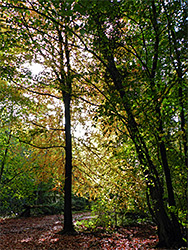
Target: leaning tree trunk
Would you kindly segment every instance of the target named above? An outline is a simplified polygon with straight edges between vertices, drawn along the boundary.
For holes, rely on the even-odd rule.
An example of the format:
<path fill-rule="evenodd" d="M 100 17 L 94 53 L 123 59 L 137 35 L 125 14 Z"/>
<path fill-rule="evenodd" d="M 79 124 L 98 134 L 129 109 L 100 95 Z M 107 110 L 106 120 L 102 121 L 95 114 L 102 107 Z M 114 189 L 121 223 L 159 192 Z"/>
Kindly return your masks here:
<path fill-rule="evenodd" d="M 139 130 L 138 125 L 132 113 L 130 105 L 123 87 L 121 76 L 118 71 L 115 65 L 113 58 L 109 56 L 108 61 L 108 69 L 110 73 L 114 83 L 114 85 L 119 92 L 120 96 L 123 101 L 125 110 L 126 110 L 128 117 L 126 125 L 132 140 L 135 146 L 138 157 L 139 157 L 140 163 L 143 167 L 142 168 L 143 172 L 146 177 L 146 182 L 149 190 L 153 211 L 158 228 L 158 232 L 159 242 L 158 246 L 163 247 L 180 246 L 185 245 L 184 241 L 183 241 L 181 232 L 177 217 L 171 213 L 172 221 L 168 215 L 166 207 L 163 201 L 163 188 L 160 182 L 159 175 L 156 167 L 151 159 L 149 152 L 144 139 Z M 168 191 L 172 197 L 170 195 L 170 200 L 173 200 L 173 190 L 171 186 L 171 180 L 172 179 L 168 178 L 170 174 L 166 168 L 165 171 L 165 175 L 166 175 Z"/>

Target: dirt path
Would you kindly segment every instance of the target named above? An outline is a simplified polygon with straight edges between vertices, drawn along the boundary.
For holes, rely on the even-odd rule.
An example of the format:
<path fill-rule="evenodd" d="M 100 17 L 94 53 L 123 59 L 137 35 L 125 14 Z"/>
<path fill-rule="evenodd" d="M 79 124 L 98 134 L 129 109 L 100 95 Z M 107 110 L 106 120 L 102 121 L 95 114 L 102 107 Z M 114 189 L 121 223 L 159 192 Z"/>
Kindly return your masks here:
<path fill-rule="evenodd" d="M 92 234 L 90 233 L 79 233 L 78 235 L 72 236 L 61 235 L 57 234 L 63 227 L 62 223 L 63 219 L 63 215 L 54 215 L 50 216 L 9 219 L 0 219 L 0 250 L 45 250 L 75 250 L 94 249 L 98 250 L 101 249 L 108 250 L 115 249 L 113 250 L 134 249 L 151 249 L 156 244 L 157 240 L 154 228 L 148 225 L 141 225 L 138 227 L 121 228 L 116 232 L 109 234 L 103 230 L 99 233 Z M 74 222 L 90 218 L 90 213 L 79 214 L 73 215 Z"/>

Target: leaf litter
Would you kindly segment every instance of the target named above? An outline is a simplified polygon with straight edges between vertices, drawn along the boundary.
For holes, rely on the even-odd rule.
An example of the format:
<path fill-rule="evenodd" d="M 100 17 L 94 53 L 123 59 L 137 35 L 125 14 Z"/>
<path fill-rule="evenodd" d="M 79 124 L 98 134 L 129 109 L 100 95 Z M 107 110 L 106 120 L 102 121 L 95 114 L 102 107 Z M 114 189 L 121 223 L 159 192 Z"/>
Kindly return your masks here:
<path fill-rule="evenodd" d="M 83 227 L 76 235 L 64 235 L 58 234 L 63 228 L 63 215 L 49 215 L 47 216 L 24 218 L 12 218 L 0 219 L 0 250 L 75 250 L 89 249 L 92 250 L 97 249 L 112 250 L 135 249 L 135 250 L 154 249 L 154 246 L 157 244 L 158 240 L 155 227 L 149 224 L 143 224 L 135 226 L 128 226 L 125 228 L 121 227 L 110 231 L 100 228 L 94 232 L 85 231 Z M 77 214 L 73 216 L 74 222 L 90 218 L 88 213 Z"/>

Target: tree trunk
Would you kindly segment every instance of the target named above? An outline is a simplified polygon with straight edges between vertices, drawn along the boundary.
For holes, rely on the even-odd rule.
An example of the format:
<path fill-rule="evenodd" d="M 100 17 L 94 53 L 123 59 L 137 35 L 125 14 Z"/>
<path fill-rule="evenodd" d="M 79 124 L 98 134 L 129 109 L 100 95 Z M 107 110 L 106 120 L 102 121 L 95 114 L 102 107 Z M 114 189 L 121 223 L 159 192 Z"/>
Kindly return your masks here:
<path fill-rule="evenodd" d="M 5 149 L 4 155 L 1 163 L 0 170 L 0 182 L 1 184 L 4 169 L 7 155 L 8 154 L 8 150 L 10 145 L 11 135 L 12 137 L 11 132 L 10 130 L 9 134 L 6 148 Z"/>
<path fill-rule="evenodd" d="M 72 219 L 72 170 L 72 150 L 71 131 L 71 126 L 70 107 L 70 103 L 71 99 L 69 93 L 65 93 L 64 96 L 65 117 L 65 140 L 66 144 L 65 149 L 66 153 L 65 166 L 65 179 L 64 194 L 65 192 L 64 201 L 64 228 L 62 233 L 64 233 L 71 234 L 75 232 Z"/>
<path fill-rule="evenodd" d="M 186 246 L 186 243 L 183 241 L 179 225 L 177 226 L 173 219 L 171 221 L 166 211 L 166 209 L 162 198 L 160 192 L 157 187 L 155 187 L 151 185 L 149 188 L 150 192 L 150 196 L 153 204 L 153 209 L 152 213 L 154 216 L 155 221 L 157 224 L 158 230 L 158 234 L 159 242 L 156 247 L 163 247 L 167 248 L 174 247 L 179 247 Z M 151 211 L 151 206 L 150 209 Z"/>
<path fill-rule="evenodd" d="M 71 127 L 71 118 L 70 109 L 71 99 L 72 81 L 70 75 L 70 55 L 68 47 L 68 38 L 66 30 L 64 30 L 64 40 L 63 40 L 61 28 L 60 30 L 57 26 L 58 35 L 59 35 L 60 58 L 60 75 L 61 73 L 60 85 L 63 97 L 64 106 L 65 110 L 65 156 L 65 175 L 64 198 L 64 227 L 62 232 L 59 233 L 64 234 L 74 234 L 75 232 L 72 219 L 72 150 Z M 64 59 L 67 59 L 66 60 L 66 64 L 64 64 Z M 65 68 L 66 66 L 66 70 L 65 72 Z M 65 58 L 64 57 L 65 54 Z"/>
<path fill-rule="evenodd" d="M 170 207 L 176 207 L 176 205 L 173 188 L 172 183 L 171 175 L 167 157 L 166 148 L 166 146 L 163 139 L 159 137 L 158 139 L 160 151 L 161 159 L 164 172 L 166 181 L 166 185 L 168 194 L 168 202 Z M 176 237 L 177 241 L 181 241 L 182 237 L 181 233 L 181 229 L 180 224 L 176 215 L 175 212 L 170 212 L 170 214 L 172 221 L 172 225 L 175 231 L 175 235 L 174 240 Z M 157 128 L 160 135 L 164 133 L 162 120 L 160 110 L 160 108 L 156 108 L 156 112 L 158 117 L 159 127 Z M 157 105 L 158 107 L 158 104 Z"/>
<path fill-rule="evenodd" d="M 143 169 L 144 175 L 147 175 L 146 182 L 149 189 L 153 207 L 153 211 L 158 228 L 158 232 L 159 242 L 157 246 L 161 247 L 184 246 L 185 242 L 183 241 L 179 223 L 174 213 L 171 214 L 172 222 L 167 213 L 165 205 L 163 201 L 163 189 L 159 179 L 158 173 L 156 167 L 153 163 L 150 156 L 149 152 L 144 139 L 139 131 L 137 123 L 133 115 L 122 84 L 121 77 L 116 67 L 112 58 L 112 57 L 108 60 L 109 64 L 109 73 L 110 73 L 114 83 L 114 85 L 119 92 L 120 96 L 124 103 L 124 107 L 128 115 L 128 119 L 127 128 L 130 134 L 132 140 L 135 145 L 138 156 Z M 171 203 L 175 206 L 175 203 L 169 169 L 167 163 L 165 171 L 167 185 Z M 162 149 L 163 149 L 161 146 L 163 164 L 165 163 L 166 157 L 165 153 Z"/>

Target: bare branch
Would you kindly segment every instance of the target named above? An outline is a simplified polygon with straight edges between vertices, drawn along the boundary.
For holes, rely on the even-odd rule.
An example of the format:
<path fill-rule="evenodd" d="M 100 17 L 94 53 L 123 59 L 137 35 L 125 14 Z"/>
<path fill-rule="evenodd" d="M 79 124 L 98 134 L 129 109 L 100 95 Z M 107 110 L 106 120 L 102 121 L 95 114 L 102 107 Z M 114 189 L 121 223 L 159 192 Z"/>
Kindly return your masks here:
<path fill-rule="evenodd" d="M 24 86 L 14 81 L 13 81 L 16 85 L 23 89 L 27 90 L 29 92 L 40 95 L 53 97 L 54 98 L 61 100 L 62 98 L 49 93 L 44 93 L 32 90 L 27 87 Z"/>
<path fill-rule="evenodd" d="M 58 148 L 64 148 L 65 150 L 65 146 L 61 145 L 57 145 L 45 146 L 39 146 L 29 142 L 23 140 L 19 138 L 19 141 L 26 144 L 31 146 L 35 148 L 41 149 L 45 149 Z"/>
<path fill-rule="evenodd" d="M 32 124 L 34 125 L 45 129 L 48 130 L 45 126 L 43 126 L 40 124 L 34 123 L 36 122 L 31 121 Z M 65 129 L 61 128 L 63 129 L 53 128 L 50 127 L 49 130 L 60 131 L 65 131 Z"/>

